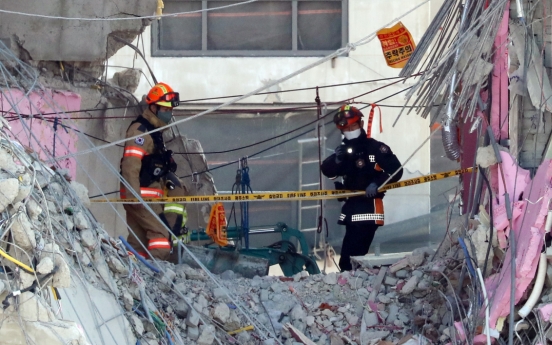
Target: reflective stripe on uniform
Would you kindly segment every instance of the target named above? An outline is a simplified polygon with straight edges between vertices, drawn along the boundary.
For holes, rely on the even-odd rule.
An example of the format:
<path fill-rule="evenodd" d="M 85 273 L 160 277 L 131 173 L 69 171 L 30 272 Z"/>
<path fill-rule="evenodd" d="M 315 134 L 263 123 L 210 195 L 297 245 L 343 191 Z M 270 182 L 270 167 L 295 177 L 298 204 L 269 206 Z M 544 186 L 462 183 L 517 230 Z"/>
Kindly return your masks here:
<path fill-rule="evenodd" d="M 167 203 L 164 208 L 164 212 L 169 213 L 171 213 L 184 214 L 185 210 L 184 206 L 180 204 L 171 203 Z"/>
<path fill-rule="evenodd" d="M 384 214 L 368 213 L 366 214 L 356 214 L 351 216 L 351 220 L 352 222 L 361 221 L 371 221 L 369 220 L 378 221 L 383 221 L 384 219 Z"/>
<path fill-rule="evenodd" d="M 182 226 L 185 226 L 187 222 L 187 212 L 184 205 L 172 203 L 169 203 L 165 205 L 164 210 L 165 213 L 174 213 L 182 216 Z"/>
<path fill-rule="evenodd" d="M 151 188 L 141 187 L 140 189 L 140 193 L 142 197 L 146 198 L 159 198 L 163 197 L 163 192 L 161 189 Z M 126 199 L 127 197 L 125 188 L 120 190 L 120 195 L 122 199 Z"/>
<path fill-rule="evenodd" d="M 376 219 L 375 223 L 378 225 L 384 225 L 384 209 L 383 200 L 380 198 L 375 198 L 374 201 L 374 210 L 376 215 L 381 215 L 381 217 L 380 219 Z"/>
<path fill-rule="evenodd" d="M 165 238 L 157 238 L 155 239 L 149 240 L 148 246 L 148 250 L 157 249 L 169 249 L 171 248 L 169 240 Z"/>
<path fill-rule="evenodd" d="M 163 192 L 161 189 L 151 188 L 141 187 L 140 189 L 141 195 L 142 197 L 159 198 L 163 196 Z"/>
<path fill-rule="evenodd" d="M 126 146 L 124 150 L 123 157 L 136 157 L 141 159 L 146 155 L 146 151 L 143 149 L 139 147 L 133 146 Z"/>

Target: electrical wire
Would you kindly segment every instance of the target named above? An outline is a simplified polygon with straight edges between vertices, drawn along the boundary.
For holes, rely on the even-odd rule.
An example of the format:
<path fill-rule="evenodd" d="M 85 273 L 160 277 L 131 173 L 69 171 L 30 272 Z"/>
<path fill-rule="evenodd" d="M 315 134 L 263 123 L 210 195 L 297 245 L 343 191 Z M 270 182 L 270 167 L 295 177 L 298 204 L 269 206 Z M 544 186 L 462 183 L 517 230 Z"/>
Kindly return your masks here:
<path fill-rule="evenodd" d="M 114 174 L 118 177 L 126 188 L 129 189 L 130 187 L 127 182 L 107 160 L 105 156 L 99 152 L 96 154 L 103 160 L 106 165 L 111 171 Z M 216 279 L 197 258 L 193 253 L 189 252 L 188 253 L 198 264 L 215 283 L 217 283 Z M 157 214 L 153 213 L 150 207 L 146 203 L 145 207 L 152 215 L 158 221 L 164 226 L 169 233 L 174 236 L 171 230 L 166 227 L 159 218 Z M 247 313 L 246 310 L 239 306 L 238 302 L 234 301 L 236 305 L 240 308 L 240 310 L 248 319 L 251 323 L 255 323 Z M 146 253 L 150 254 L 150 257 L 152 257 L 149 251 L 140 240 L 140 243 Z M 121 214 L 117 211 L 113 205 L 111 205 L 114 210 L 119 217 L 124 221 L 125 221 Z M 131 191 L 134 195 L 136 197 L 143 202 L 142 198 L 133 191 Z M 135 232 L 130 228 L 129 229 L 130 233 L 137 238 L 138 238 Z M 261 325 L 256 327 L 258 330 L 266 328 L 262 325 Z M 153 257 L 154 262 L 159 265 L 159 262 Z M 94 184 L 98 187 L 96 182 L 92 180 Z M 55 108 L 59 107 L 57 104 Z M 181 293 L 179 296 L 183 297 Z M 221 342 L 217 340 L 219 343 Z"/>
<path fill-rule="evenodd" d="M 101 157 L 101 153 L 98 152 L 98 153 Z M 201 268 L 206 269 L 204 267 Z M 209 271 L 205 271 L 207 272 Z M 261 152 L 262 152 L 262 151 L 261 150 Z M 151 210 L 150 211 L 151 213 Z M 170 233 L 170 230 L 169 231 Z M 209 273 L 207 273 L 207 274 L 208 274 Z"/>
<path fill-rule="evenodd" d="M 199 172 L 195 172 L 189 175 L 179 176 L 179 178 L 186 178 L 195 176 L 215 170 L 226 167 L 239 162 L 240 158 L 229 162 L 212 168 L 208 168 L 204 170 Z M 271 149 L 311 132 L 311 129 L 310 129 L 269 147 L 253 154 L 247 157 L 254 157 L 259 155 Z M 410 89 L 410 87 L 396 92 L 383 98 L 375 103 L 391 98 Z M 318 122 L 318 118 L 317 120 L 311 123 L 304 125 L 286 133 L 263 141 L 258 143 L 265 142 L 275 138 L 277 138 L 295 131 L 315 122 Z M 114 194 L 119 192 L 118 190 L 99 194 L 98 195 L 90 196 L 91 199 L 102 196 Z M 229 152 L 249 147 L 256 145 L 256 144 L 250 145 L 235 149 L 226 151 Z M 335 110 L 322 117 L 322 119 L 332 114 Z M 207 153 L 226 153 L 224 152 L 204 152 Z M 369 106 L 368 104 L 367 106 L 358 108 L 361 110 Z M 324 124 L 327 125 L 334 121 L 329 121 Z"/>
<path fill-rule="evenodd" d="M 0 13 L 4 13 L 37 18 L 64 20 L 89 21 L 115 21 L 136 20 L 153 19 L 171 17 L 175 17 L 188 14 L 198 13 L 211 11 L 223 9 L 247 4 L 252 3 L 259 0 L 249 0 L 242 2 L 228 5 L 217 7 L 185 12 L 180 12 L 168 14 L 155 15 L 149 16 L 136 16 L 132 14 L 127 14 L 133 16 L 131 17 L 118 18 L 108 17 L 85 18 L 73 17 L 52 16 L 13 11 L 0 9 Z"/>
<path fill-rule="evenodd" d="M 311 128 L 309 130 L 301 133 L 274 145 L 248 156 L 249 158 L 254 157 L 271 149 L 278 146 L 297 138 L 310 132 L 311 132 Z M 203 171 L 195 173 L 191 175 L 183 176 L 179 178 L 185 178 L 204 173 L 209 172 L 221 168 L 237 163 L 240 160 L 238 159 L 230 162 L 213 168 L 209 168 Z M 407 88 L 386 97 L 383 100 L 387 99 L 405 91 L 409 89 Z M 333 120 L 325 123 L 327 125 L 333 122 Z M 331 114 L 333 112 L 329 112 L 325 117 Z M 364 107 L 365 108 L 368 106 Z M 362 109 L 364 108 L 359 108 Z"/>
<path fill-rule="evenodd" d="M 328 55 L 281 78 L 260 87 L 240 97 L 231 100 L 201 112 L 191 117 L 173 122 L 165 126 L 159 127 L 149 132 L 153 133 L 162 131 L 166 129 L 197 118 L 205 115 L 222 108 L 240 101 L 276 85 L 288 80 L 328 61 L 335 57 L 346 54 L 360 46 L 367 44 L 376 38 L 378 30 L 368 35 L 353 43 L 349 43 L 343 48 L 338 49 L 333 53 Z M 101 145 L 93 148 L 83 150 L 76 153 L 59 157 L 56 160 L 70 158 L 76 156 L 100 151 L 114 145 L 123 143 L 127 141 L 134 140 L 142 135 L 140 134 L 134 136 L 119 140 L 110 144 Z M 381 27 L 380 29 L 399 20 L 413 12 L 420 7 L 429 2 L 429 0 L 425 0 L 420 3 L 401 15 L 395 18 L 387 24 Z"/>
<path fill-rule="evenodd" d="M 393 77 L 367 80 L 355 82 L 343 83 L 318 86 L 320 89 L 370 83 L 400 79 L 400 81 L 404 81 L 410 78 L 419 76 L 423 74 L 422 72 L 404 77 Z M 249 112 L 254 113 L 274 113 L 293 110 L 309 108 L 316 108 L 315 104 L 305 107 L 301 107 L 269 109 L 241 109 L 239 110 L 229 109 L 215 113 Z M 134 108 L 145 106 L 141 104 L 136 105 L 120 106 L 116 106 L 101 108 L 94 108 L 69 111 L 64 111 L 65 114 L 79 113 Z M 303 88 L 275 91 L 260 92 L 254 95 L 264 95 L 302 91 L 315 90 L 317 86 Z M 230 96 L 226 96 L 181 100 L 180 103 L 184 103 L 199 102 L 207 100 L 216 100 L 244 96 L 242 95 L 234 95 Z M 72 120 L 90 120 L 126 118 L 127 117 L 115 116 L 106 116 L 104 117 L 71 117 Z M 42 116 L 59 116 L 59 112 L 43 112 L 45 113 L 29 114 L 18 114 L 24 117 L 32 118 L 35 117 L 39 118 Z M 10 111 L 0 110 L 0 113 L 14 115 L 11 117 L 5 116 L 6 119 L 17 118 L 17 113 Z M 184 115 L 174 114 L 175 117 L 184 116 L 188 115 Z M 362 102 L 354 102 L 356 103 L 363 104 Z M 107 86 L 113 87 L 111 84 Z M 388 107 L 392 107 L 391 105 L 387 105 Z"/>
<path fill-rule="evenodd" d="M 317 119 L 310 122 L 292 130 L 270 138 L 249 145 L 243 146 L 237 148 L 219 151 L 195 152 L 174 152 L 174 154 L 186 154 L 184 155 L 194 154 L 198 155 L 205 154 L 218 154 L 231 152 L 241 150 L 246 148 L 255 146 L 259 144 L 273 140 L 294 132 L 315 123 L 320 120 Z M 400 78 L 401 80 L 372 90 L 368 92 L 362 94 L 339 102 L 334 102 L 340 104 L 379 90 L 394 84 L 398 82 L 406 80 L 406 78 Z M 110 142 L 94 136 L 81 132 L 82 133 L 87 136 L 103 142 L 110 143 Z M 66 129 L 70 129 L 74 131 L 80 132 L 80 131 L 74 128 L 61 124 L 61 119 L 59 122 L 62 127 Z M 272 112 L 280 112 L 284 109 L 277 109 L 275 110 L 269 110 Z M 285 111 L 295 110 L 300 108 L 286 108 Z M 335 111 L 330 112 L 321 118 L 324 118 L 334 113 Z M 397 93 L 392 94 L 390 97 L 404 91 L 403 89 Z M 119 144 L 115 146 L 121 147 L 125 147 Z M 384 100 L 390 98 L 388 97 L 381 99 Z M 362 102 L 358 104 L 367 104 Z M 53 120 L 45 120 L 51 122 Z M 253 112 L 257 112 L 255 109 Z M 114 116 L 109 118 L 115 118 Z M 365 107 L 360 109 L 367 108 Z"/>

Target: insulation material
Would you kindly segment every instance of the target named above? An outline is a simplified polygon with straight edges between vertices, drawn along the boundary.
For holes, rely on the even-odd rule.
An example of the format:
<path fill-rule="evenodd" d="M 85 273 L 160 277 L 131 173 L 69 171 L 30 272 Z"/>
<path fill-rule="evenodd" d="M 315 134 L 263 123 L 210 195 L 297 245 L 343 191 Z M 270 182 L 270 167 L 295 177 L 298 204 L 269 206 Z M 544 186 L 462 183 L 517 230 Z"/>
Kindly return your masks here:
<path fill-rule="evenodd" d="M 510 232 L 509 223 L 507 218 L 506 205 L 504 199 L 506 191 L 508 193 L 512 207 L 512 221 L 514 222 L 525 212 L 526 202 L 521 199 L 527 186 L 530 182 L 530 172 L 519 167 L 513 158 L 508 152 L 500 151 L 500 155 L 502 160 L 500 167 L 494 165 L 491 169 L 493 178 L 492 183 L 495 194 L 492 200 L 493 204 L 493 223 L 497 232 L 497 236 L 500 248 L 506 249 L 508 245 L 507 238 Z"/>
<path fill-rule="evenodd" d="M 548 303 L 550 304 L 547 304 L 538 308 L 542 318 L 546 321 L 550 321 L 550 319 L 552 315 L 552 303 Z"/>
<path fill-rule="evenodd" d="M 493 207 L 493 222 L 495 229 L 497 232 L 497 237 L 500 248 L 505 249 L 508 247 L 508 237 L 510 232 L 509 221 L 507 217 L 506 207 L 504 204 L 500 205 L 494 204 Z M 526 204 L 525 202 L 517 202 L 513 204 L 512 211 L 512 221 L 515 221 L 525 212 Z"/>
<path fill-rule="evenodd" d="M 519 302 L 535 276 L 544 237 L 544 224 L 548 209 L 548 203 L 552 196 L 552 161 L 548 160 L 541 165 L 531 183 L 526 186 L 523 194 L 526 204 L 527 211 L 523 217 L 519 217 L 512 222 L 517 243 L 515 256 L 516 268 L 516 276 L 514 280 L 515 288 L 515 303 Z M 488 278 L 486 282 L 489 299 L 493 301 L 490 310 L 490 327 L 495 329 L 498 318 L 509 315 L 509 305 L 511 286 L 511 271 L 512 252 L 510 247 L 505 256 L 505 260 L 500 272 Z M 505 196 L 498 196 L 503 204 Z M 507 165 L 503 162 L 502 166 Z"/>
<path fill-rule="evenodd" d="M 530 171 L 519 167 L 512 156 L 507 152 L 500 151 L 500 155 L 503 161 L 500 167 L 502 171 L 498 173 L 498 195 L 502 196 L 508 191 L 510 198 L 510 203 L 512 204 L 517 201 L 519 201 L 531 179 L 530 178 Z M 504 183 L 502 178 L 504 174 Z"/>
<path fill-rule="evenodd" d="M 480 147 L 477 149 L 476 164 L 482 167 L 483 168 L 488 168 L 488 167 L 497 163 L 496 156 L 495 156 L 493 147 L 491 145 L 484 147 Z"/>
<path fill-rule="evenodd" d="M 74 131 L 69 131 L 63 127 L 63 118 L 70 117 L 70 114 L 63 114 L 63 112 L 75 111 L 80 110 L 81 98 L 78 94 L 67 91 L 58 91 L 46 90 L 41 93 L 33 92 L 28 95 L 17 89 L 10 89 L 0 92 L 0 107 L 5 117 L 13 117 L 19 121 L 10 122 L 12 136 L 24 146 L 38 153 L 42 160 L 48 161 L 53 157 L 65 156 L 76 152 L 76 146 L 77 136 Z M 75 177 L 76 169 L 75 158 L 68 158 L 58 161 L 60 167 L 68 170 L 71 177 Z M 17 115 L 25 116 L 35 114 L 39 117 L 24 121 L 23 125 L 19 120 Z M 60 116 L 54 116 L 50 114 L 58 112 Z M 44 116 L 44 121 L 41 114 L 49 114 Z"/>

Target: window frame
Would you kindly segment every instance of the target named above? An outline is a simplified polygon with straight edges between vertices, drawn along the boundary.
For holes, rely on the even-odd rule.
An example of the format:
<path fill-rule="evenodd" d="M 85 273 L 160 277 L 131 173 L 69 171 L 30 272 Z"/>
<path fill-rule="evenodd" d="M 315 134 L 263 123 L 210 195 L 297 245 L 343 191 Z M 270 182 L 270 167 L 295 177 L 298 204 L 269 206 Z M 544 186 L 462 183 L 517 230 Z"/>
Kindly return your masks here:
<path fill-rule="evenodd" d="M 201 12 L 202 32 L 202 50 L 164 50 L 159 48 L 160 41 L 159 37 L 162 33 L 162 29 L 160 24 L 160 20 L 154 20 L 151 25 L 151 56 L 154 57 L 312 57 L 325 56 L 334 52 L 336 50 L 298 50 L 297 34 L 298 26 L 298 1 L 308 2 L 312 1 L 333 2 L 337 0 L 259 0 L 259 2 L 268 1 L 283 1 L 292 3 L 292 50 L 207 50 L 207 17 L 208 11 Z M 340 0 L 342 4 L 342 8 L 341 21 L 342 25 L 341 36 L 341 47 L 344 47 L 348 42 L 348 0 Z M 208 2 L 212 2 L 231 1 L 229 0 L 175 0 L 178 1 L 201 2 L 203 10 L 207 9 Z"/>

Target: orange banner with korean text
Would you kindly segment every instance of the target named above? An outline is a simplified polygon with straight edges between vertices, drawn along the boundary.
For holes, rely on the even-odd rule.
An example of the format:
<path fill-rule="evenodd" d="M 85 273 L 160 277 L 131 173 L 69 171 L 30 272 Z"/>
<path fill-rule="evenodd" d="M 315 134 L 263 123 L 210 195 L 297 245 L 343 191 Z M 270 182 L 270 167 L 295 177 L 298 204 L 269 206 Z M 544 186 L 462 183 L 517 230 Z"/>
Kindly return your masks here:
<path fill-rule="evenodd" d="M 209 220 L 205 230 L 206 234 L 217 244 L 221 246 L 228 246 L 227 231 L 227 220 L 226 220 L 224 207 L 222 203 L 215 203 L 212 207 L 210 214 Z"/>
<path fill-rule="evenodd" d="M 384 28 L 377 32 L 377 35 L 380 41 L 385 58 L 388 66 L 395 68 L 403 68 L 412 54 L 415 48 L 415 43 L 408 29 L 400 22 L 390 28 Z"/>

